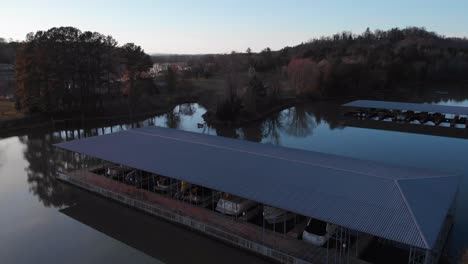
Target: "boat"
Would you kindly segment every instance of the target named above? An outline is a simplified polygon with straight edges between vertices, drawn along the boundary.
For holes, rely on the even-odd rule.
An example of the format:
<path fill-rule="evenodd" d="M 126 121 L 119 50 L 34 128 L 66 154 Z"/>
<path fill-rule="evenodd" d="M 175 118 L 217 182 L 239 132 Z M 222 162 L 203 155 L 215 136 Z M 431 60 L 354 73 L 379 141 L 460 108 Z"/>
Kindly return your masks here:
<path fill-rule="evenodd" d="M 107 167 L 105 170 L 105 175 L 113 179 L 118 179 L 125 178 L 126 174 L 131 171 L 131 169 L 125 166 L 119 165 L 115 165 L 113 166 Z"/>
<path fill-rule="evenodd" d="M 156 181 L 153 190 L 157 192 L 164 193 L 175 191 L 177 188 L 177 181 L 168 177 L 152 175 L 156 178 Z"/>
<path fill-rule="evenodd" d="M 332 224 L 316 219 L 310 218 L 307 223 L 307 225 L 302 235 L 302 239 L 306 242 L 312 244 L 316 246 L 323 246 L 330 238 L 336 230 L 336 226 Z"/>
<path fill-rule="evenodd" d="M 218 200 L 216 208 L 216 211 L 220 212 L 224 214 L 238 216 L 246 212 L 250 209 L 259 204 L 255 202 L 247 199 L 245 199 L 237 196 L 224 193 L 222 197 Z"/>
<path fill-rule="evenodd" d="M 153 189 L 154 183 L 152 175 L 146 172 L 139 170 L 132 170 L 125 176 L 124 181 L 126 184 L 135 186 L 135 187 L 144 189 L 149 190 Z"/>
<path fill-rule="evenodd" d="M 142 185 L 142 175 L 141 171 L 136 170 L 132 170 L 125 176 L 124 181 L 126 184 L 136 186 L 138 187 Z"/>
<path fill-rule="evenodd" d="M 204 206 L 207 205 L 212 202 L 214 198 L 214 194 L 212 190 L 207 188 L 195 185 L 191 185 L 188 190 L 185 194 L 183 198 L 183 200 L 191 203 Z"/>
<path fill-rule="evenodd" d="M 439 113 L 435 113 L 432 115 L 435 125 L 439 126 L 437 125 L 439 125 L 443 122 L 444 122 L 446 118 L 445 115 Z"/>
<path fill-rule="evenodd" d="M 266 221 L 270 224 L 275 224 L 279 223 L 286 222 L 294 218 L 295 214 L 291 212 L 285 210 L 270 206 L 264 205 L 263 210 L 263 216 Z"/>

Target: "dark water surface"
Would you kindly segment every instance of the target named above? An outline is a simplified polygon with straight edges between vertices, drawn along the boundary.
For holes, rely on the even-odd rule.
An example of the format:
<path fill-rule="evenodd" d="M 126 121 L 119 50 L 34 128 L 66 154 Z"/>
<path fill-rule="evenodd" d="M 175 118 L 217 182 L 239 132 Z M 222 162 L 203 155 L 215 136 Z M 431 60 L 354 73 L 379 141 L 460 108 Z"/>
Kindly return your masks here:
<path fill-rule="evenodd" d="M 54 149 L 51 144 L 67 140 L 132 128 L 127 124 L 117 124 L 112 126 L 98 127 L 84 123 L 86 129 L 58 128 L 30 130 L 0 140 L 0 263 L 211 263 L 268 263 L 268 261 L 195 233 L 109 201 L 73 187 L 55 181 L 52 165 L 54 161 Z M 196 104 L 185 104 L 164 115 L 143 120 L 133 126 L 162 126 L 311 150 L 414 167 L 429 168 L 463 175 L 457 205 L 455 224 L 449 243 L 451 255 L 458 255 L 463 247 L 468 247 L 468 140 L 463 139 L 345 126 L 338 112 L 338 103 L 317 103 L 312 106 L 299 106 L 285 110 L 262 121 L 238 129 L 226 128 L 198 128 L 196 123 L 202 123 L 203 108 Z M 441 103 L 468 106 L 467 101 L 446 101 Z"/>

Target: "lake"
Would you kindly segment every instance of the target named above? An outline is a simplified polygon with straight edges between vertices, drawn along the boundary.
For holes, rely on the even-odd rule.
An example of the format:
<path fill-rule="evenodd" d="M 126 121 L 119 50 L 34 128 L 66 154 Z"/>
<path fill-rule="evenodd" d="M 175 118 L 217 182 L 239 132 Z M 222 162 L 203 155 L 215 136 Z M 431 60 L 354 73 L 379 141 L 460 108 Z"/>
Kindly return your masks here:
<path fill-rule="evenodd" d="M 468 246 L 468 140 L 464 139 L 417 134 L 344 125 L 337 103 L 328 102 L 290 108 L 262 120 L 240 128 L 219 127 L 215 128 L 198 128 L 197 123 L 203 123 L 202 115 L 206 110 L 197 104 L 186 104 L 178 106 L 168 113 L 138 121 L 132 125 L 121 123 L 98 127 L 83 122 L 85 129 L 59 128 L 32 129 L 0 140 L 0 257 L 3 263 L 54 263 L 58 262 L 77 263 L 219 263 L 221 258 L 224 263 L 269 263 L 268 260 L 255 256 L 180 227 L 128 208 L 73 187 L 56 181 L 53 176 L 54 150 L 52 144 L 67 140 L 119 131 L 134 127 L 161 126 L 290 147 L 316 151 L 413 167 L 419 167 L 461 174 L 462 178 L 457 204 L 455 223 L 448 243 L 451 255 L 458 255 L 464 247 Z M 453 101 L 446 100 L 438 103 L 468 106 L 468 101 Z"/>

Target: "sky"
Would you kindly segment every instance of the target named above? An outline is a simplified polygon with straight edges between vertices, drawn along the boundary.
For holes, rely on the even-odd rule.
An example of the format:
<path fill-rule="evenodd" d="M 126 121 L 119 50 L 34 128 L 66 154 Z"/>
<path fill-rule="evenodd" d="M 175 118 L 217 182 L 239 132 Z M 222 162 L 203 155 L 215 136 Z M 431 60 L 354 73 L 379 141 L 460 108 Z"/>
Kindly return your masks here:
<path fill-rule="evenodd" d="M 242 52 L 249 47 L 254 51 L 259 51 L 267 47 L 276 50 L 288 46 L 293 46 L 317 37 L 331 35 L 345 30 L 360 34 L 369 26 L 371 30 L 413 26 L 424 27 L 445 36 L 468 37 L 468 0 L 447 0 L 443 1 L 419 0 L 295 0 L 114 0 L 0 0 L 0 37 L 16 40 L 24 40 L 27 33 L 59 26 L 71 26 L 112 36 L 121 44 L 132 42 L 143 47 L 147 53 L 170 53 L 189 54 Z"/>

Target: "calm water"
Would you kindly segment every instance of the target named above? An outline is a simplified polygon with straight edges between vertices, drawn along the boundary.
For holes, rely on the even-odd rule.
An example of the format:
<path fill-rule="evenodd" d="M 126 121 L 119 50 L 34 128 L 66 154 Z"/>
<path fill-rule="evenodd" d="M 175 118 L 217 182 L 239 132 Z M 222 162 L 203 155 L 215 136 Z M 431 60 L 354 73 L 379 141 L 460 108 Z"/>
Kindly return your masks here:
<path fill-rule="evenodd" d="M 78 130 L 60 128 L 28 131 L 21 135 L 0 139 L 0 263 L 108 263 L 220 263 L 269 263 L 264 260 L 179 227 L 124 207 L 54 180 L 52 166 L 54 149 L 51 145 L 64 140 L 112 132 L 132 128 L 127 124 L 116 125 Z M 164 115 L 140 121 L 134 127 L 156 125 L 292 147 L 415 167 L 420 167 L 468 175 L 468 140 L 343 126 L 337 111 L 337 105 L 330 103 L 317 103 L 313 106 L 300 106 L 283 111 L 260 122 L 239 129 L 223 128 L 197 128 L 197 123 L 202 123 L 202 115 L 205 110 L 196 104 L 183 105 Z M 457 255 L 461 249 L 468 246 L 468 177 L 462 177 L 454 229 L 449 242 L 452 254 Z M 468 105 L 468 100 L 455 103 Z"/>

